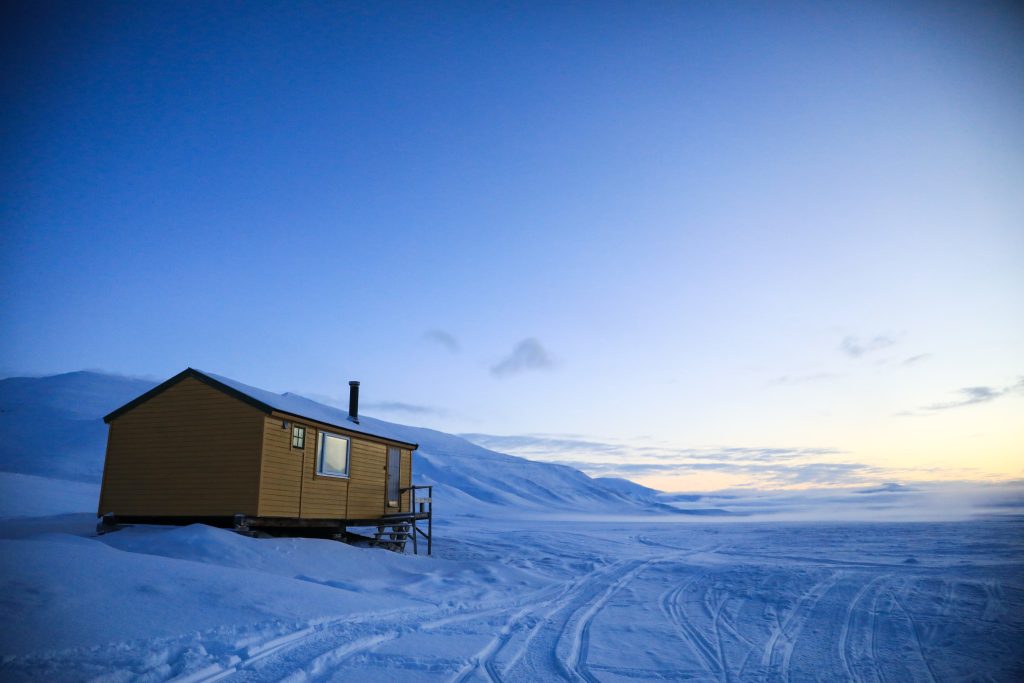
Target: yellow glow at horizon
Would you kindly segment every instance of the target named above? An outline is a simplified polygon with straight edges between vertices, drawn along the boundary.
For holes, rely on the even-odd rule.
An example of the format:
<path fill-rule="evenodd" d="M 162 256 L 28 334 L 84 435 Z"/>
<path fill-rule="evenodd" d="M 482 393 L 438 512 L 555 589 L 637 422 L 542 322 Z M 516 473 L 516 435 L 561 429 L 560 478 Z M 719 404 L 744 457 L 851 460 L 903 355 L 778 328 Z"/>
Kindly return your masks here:
<path fill-rule="evenodd" d="M 1010 396 L 990 403 L 915 416 L 888 416 L 858 424 L 849 424 L 839 429 L 831 426 L 833 445 L 842 452 L 834 455 L 810 456 L 805 460 L 779 463 L 780 470 L 788 464 L 799 466 L 800 462 L 859 463 L 882 470 L 878 473 L 867 473 L 861 481 L 854 478 L 834 483 L 815 483 L 784 486 L 770 483 L 760 475 L 709 471 L 681 474 L 660 474 L 630 477 L 635 482 L 663 491 L 697 492 L 718 490 L 731 487 L 765 487 L 785 489 L 837 486 L 856 486 L 888 481 L 922 482 L 967 480 L 997 482 L 1024 478 L 1024 397 Z M 824 443 L 821 433 L 813 436 L 793 432 L 784 442 L 766 443 L 755 437 L 744 439 L 749 447 L 791 447 L 793 443 Z M 819 431 L 813 425 L 809 433 Z M 679 469 L 685 472 L 685 463 Z"/>

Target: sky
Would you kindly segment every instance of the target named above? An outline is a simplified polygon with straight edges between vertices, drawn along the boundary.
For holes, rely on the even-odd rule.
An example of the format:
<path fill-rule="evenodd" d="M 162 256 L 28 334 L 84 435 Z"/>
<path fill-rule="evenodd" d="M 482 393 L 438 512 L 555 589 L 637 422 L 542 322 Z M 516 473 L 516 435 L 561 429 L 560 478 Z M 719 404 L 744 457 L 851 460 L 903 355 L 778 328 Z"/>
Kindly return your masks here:
<path fill-rule="evenodd" d="M 345 402 L 348 379 L 362 380 L 362 411 L 385 419 L 461 433 L 484 445 L 668 490 L 859 485 L 884 481 L 1020 479 L 1024 469 L 1024 16 L 1012 3 L 212 3 L 14 3 L 3 6 L 0 177 L 0 375 L 37 375 L 91 369 L 162 380 L 190 365 L 273 390 Z"/>

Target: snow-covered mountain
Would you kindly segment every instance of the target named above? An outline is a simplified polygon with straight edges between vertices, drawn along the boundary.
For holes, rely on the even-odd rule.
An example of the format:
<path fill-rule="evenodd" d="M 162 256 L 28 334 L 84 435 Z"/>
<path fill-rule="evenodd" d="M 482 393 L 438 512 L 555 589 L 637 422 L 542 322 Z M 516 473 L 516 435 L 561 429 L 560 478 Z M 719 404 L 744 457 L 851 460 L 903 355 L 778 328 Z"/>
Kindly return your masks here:
<path fill-rule="evenodd" d="M 623 480 L 590 477 L 571 467 L 533 461 L 488 450 L 460 437 L 429 429 L 388 423 L 365 416 L 362 424 L 372 432 L 374 425 L 386 426 L 388 432 L 421 446 L 415 454 L 414 469 L 416 483 L 436 484 L 435 496 L 451 512 L 473 514 L 510 506 L 525 512 L 596 512 L 608 514 L 630 514 L 674 511 L 656 500 L 658 492 Z M 155 386 L 155 382 L 90 371 L 83 371 L 38 378 L 11 378 L 0 380 L 0 471 L 77 481 L 98 483 L 101 479 L 106 432 L 102 416 Z"/>
<path fill-rule="evenodd" d="M 0 470 L 55 478 L 98 483 L 101 479 L 107 432 L 102 416 L 153 387 L 153 382 L 97 372 L 81 371 L 46 377 L 19 377 L 0 380 Z"/>

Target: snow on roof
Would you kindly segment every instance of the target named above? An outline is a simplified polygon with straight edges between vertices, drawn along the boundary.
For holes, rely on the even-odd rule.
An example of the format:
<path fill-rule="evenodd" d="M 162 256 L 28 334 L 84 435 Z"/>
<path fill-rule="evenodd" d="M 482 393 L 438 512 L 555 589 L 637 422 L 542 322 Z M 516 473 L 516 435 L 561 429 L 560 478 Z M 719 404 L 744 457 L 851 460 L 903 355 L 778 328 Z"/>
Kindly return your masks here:
<path fill-rule="evenodd" d="M 372 430 L 350 420 L 347 411 L 332 407 L 292 393 L 279 394 L 247 385 L 234 379 L 192 368 L 196 372 L 277 411 L 323 423 L 346 430 L 379 437 L 409 445 L 416 446 L 394 434 L 387 428 L 387 424 L 376 421 Z"/>
<path fill-rule="evenodd" d="M 104 420 L 108 422 L 113 418 L 174 383 L 184 376 L 197 376 L 202 381 L 227 390 L 227 392 L 241 395 L 242 399 L 258 404 L 263 408 L 322 423 L 349 431 L 374 436 L 417 448 L 417 444 L 411 443 L 396 430 L 391 429 L 389 423 L 371 419 L 372 428 L 350 421 L 347 412 L 292 393 L 279 394 L 252 386 L 224 376 L 192 368 L 188 369 L 107 415 Z"/>

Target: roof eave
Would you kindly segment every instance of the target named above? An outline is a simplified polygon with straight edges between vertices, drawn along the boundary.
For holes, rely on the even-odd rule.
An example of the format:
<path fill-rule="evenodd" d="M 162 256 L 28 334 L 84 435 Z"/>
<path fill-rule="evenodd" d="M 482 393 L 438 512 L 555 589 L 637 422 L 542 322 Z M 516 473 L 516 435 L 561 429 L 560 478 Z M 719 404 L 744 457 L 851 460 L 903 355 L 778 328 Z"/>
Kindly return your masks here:
<path fill-rule="evenodd" d="M 288 417 L 322 424 L 360 436 L 365 436 L 400 445 L 414 450 L 418 450 L 418 444 L 407 442 L 401 440 L 386 436 L 369 432 L 354 430 L 344 425 L 328 422 L 308 416 L 282 410 L 278 408 L 273 408 L 273 413 Z"/>

